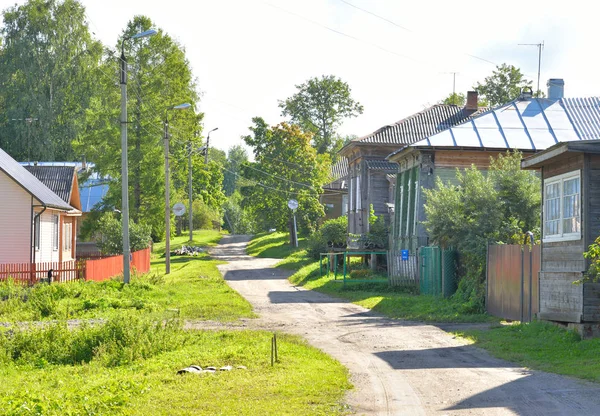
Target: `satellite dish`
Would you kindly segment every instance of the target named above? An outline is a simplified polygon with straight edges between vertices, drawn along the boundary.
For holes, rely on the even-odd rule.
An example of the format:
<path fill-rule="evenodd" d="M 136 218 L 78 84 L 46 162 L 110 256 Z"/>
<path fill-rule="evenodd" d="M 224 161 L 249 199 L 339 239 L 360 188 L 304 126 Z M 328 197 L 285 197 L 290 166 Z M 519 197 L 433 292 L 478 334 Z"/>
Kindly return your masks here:
<path fill-rule="evenodd" d="M 173 211 L 174 215 L 179 217 L 180 216 L 184 215 L 186 211 L 185 205 L 182 203 L 176 203 L 173 207 Z"/>
<path fill-rule="evenodd" d="M 288 207 L 293 210 L 297 209 L 298 208 L 298 204 L 297 200 L 293 199 L 290 199 L 288 202 Z"/>

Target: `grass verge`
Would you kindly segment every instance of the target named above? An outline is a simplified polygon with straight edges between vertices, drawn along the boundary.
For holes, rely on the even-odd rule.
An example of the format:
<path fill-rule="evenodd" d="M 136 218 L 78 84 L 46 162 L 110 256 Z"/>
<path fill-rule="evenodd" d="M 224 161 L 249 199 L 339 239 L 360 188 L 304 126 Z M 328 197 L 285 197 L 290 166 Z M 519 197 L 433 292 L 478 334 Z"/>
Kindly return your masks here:
<path fill-rule="evenodd" d="M 226 284 L 216 267 L 220 263 L 204 253 L 197 256 L 171 256 L 171 274 L 165 275 L 164 258 L 154 256 L 151 262 L 151 273 L 140 276 L 133 276 L 130 284 L 126 285 L 117 279 L 101 282 L 78 282 L 49 285 L 37 285 L 31 288 L 17 286 L 8 282 L 0 283 L 0 321 L 32 321 L 50 319 L 63 319 L 109 317 L 124 313 L 128 314 L 135 313 L 150 315 L 158 319 L 175 315 L 183 318 L 208 320 L 231 321 L 244 317 L 255 317 L 250 304 Z M 196 232 L 194 240 L 197 244 L 212 245 L 217 243 L 222 235 L 213 231 L 202 230 Z"/>
<path fill-rule="evenodd" d="M 469 339 L 476 346 L 486 349 L 495 356 L 524 366 L 533 369 L 572 376 L 600 383 L 600 363 L 597 358 L 597 352 L 600 347 L 600 339 L 581 340 L 578 334 L 548 323 L 540 322 L 533 322 L 529 324 L 517 324 L 484 330 L 473 330 L 456 332 L 456 335 Z"/>
<path fill-rule="evenodd" d="M 319 262 L 309 257 L 302 247 L 298 249 L 291 248 L 287 242 L 289 237 L 284 233 L 273 233 L 257 235 L 249 245 L 248 253 L 255 256 L 262 257 L 282 258 L 282 261 L 276 266 L 297 272 L 289 278 L 292 283 L 314 290 L 334 296 L 340 297 L 393 318 L 431 322 L 493 322 L 499 320 L 486 314 L 475 314 L 466 312 L 463 305 L 455 300 L 430 296 L 423 296 L 415 295 L 413 288 L 393 288 L 384 283 L 349 283 L 344 286 L 338 274 L 338 280 L 334 280 L 333 275 L 320 277 Z"/>
<path fill-rule="evenodd" d="M 341 402 L 344 393 L 349 387 L 347 370 L 337 362 L 297 337 L 278 334 L 278 362 L 271 368 L 270 361 L 271 334 L 264 332 L 238 331 L 184 331 L 174 323 L 163 327 L 141 319 L 114 319 L 102 326 L 84 327 L 69 332 L 61 322 L 45 328 L 0 334 L 0 343 L 4 347 L 0 362 L 0 414 L 41 415 L 87 414 L 224 415 L 288 414 L 293 415 L 333 415 L 345 413 Z M 177 371 L 192 364 L 218 367 L 233 366 L 234 370 L 214 373 L 177 375 Z"/>

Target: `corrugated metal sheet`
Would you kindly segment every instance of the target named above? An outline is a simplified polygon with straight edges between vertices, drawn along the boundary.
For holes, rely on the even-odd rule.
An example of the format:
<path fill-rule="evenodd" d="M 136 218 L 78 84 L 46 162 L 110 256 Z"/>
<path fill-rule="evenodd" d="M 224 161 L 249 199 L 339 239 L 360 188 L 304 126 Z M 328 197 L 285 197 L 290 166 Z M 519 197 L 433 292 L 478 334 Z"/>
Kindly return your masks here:
<path fill-rule="evenodd" d="M 394 163 L 388 162 L 384 160 L 366 160 L 365 163 L 366 163 L 367 169 L 374 170 L 387 171 L 396 172 L 398 167 L 398 165 Z"/>
<path fill-rule="evenodd" d="M 330 171 L 331 180 L 334 181 L 348 176 L 348 159 L 344 157 L 340 157 L 340 158 L 336 163 L 331 166 L 331 173 Z"/>
<path fill-rule="evenodd" d="M 70 201 L 74 175 L 75 175 L 75 167 L 69 166 L 51 166 L 27 165 L 25 168 L 51 190 L 67 203 Z"/>
<path fill-rule="evenodd" d="M 397 122 L 392 125 L 385 126 L 366 136 L 354 140 L 354 142 L 384 144 L 410 144 L 441 131 L 448 129 L 450 127 L 468 120 L 474 116 L 481 113 L 481 111 L 466 110 L 462 107 L 452 105 L 438 104 L 424 110 Z"/>
<path fill-rule="evenodd" d="M 589 98 L 563 98 L 556 101 L 542 98 L 536 98 L 528 100 L 517 100 L 479 115 L 464 123 L 451 127 L 447 130 L 430 136 L 411 145 L 413 147 L 451 147 L 538 150 L 543 150 L 557 143 L 566 141 L 600 139 L 600 98 L 591 97 Z"/>
<path fill-rule="evenodd" d="M 3 171 L 32 195 L 41 202 L 49 207 L 64 210 L 72 210 L 73 208 L 66 203 L 57 195 L 5 152 L 0 148 L 0 169 Z"/>

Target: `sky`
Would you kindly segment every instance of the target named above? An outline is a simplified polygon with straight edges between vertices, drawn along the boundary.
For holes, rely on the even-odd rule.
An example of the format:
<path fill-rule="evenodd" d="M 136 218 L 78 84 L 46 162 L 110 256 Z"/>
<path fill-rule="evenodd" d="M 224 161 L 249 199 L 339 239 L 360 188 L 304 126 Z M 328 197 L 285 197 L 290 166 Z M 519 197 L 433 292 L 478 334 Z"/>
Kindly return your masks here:
<path fill-rule="evenodd" d="M 350 85 L 353 98 L 364 106 L 364 114 L 346 121 L 339 129 L 339 134 L 362 136 L 402 119 L 438 102 L 452 92 L 454 75 L 456 92 L 465 93 L 492 73 L 496 65 L 506 63 L 519 67 L 536 86 L 538 67 L 538 47 L 518 45 L 544 43 L 540 87 L 545 92 L 548 78 L 564 78 L 566 97 L 600 96 L 597 17 L 592 2 L 574 0 L 566 2 L 527 0 L 498 2 L 373 0 L 179 0 L 170 2 L 150 0 L 79 0 L 86 8 L 88 24 L 95 37 L 113 48 L 127 23 L 136 15 L 145 15 L 184 47 L 202 97 L 196 108 L 204 114 L 204 131 L 219 128 L 211 134 L 211 145 L 224 150 L 243 143 L 241 137 L 248 134 L 254 116 L 261 116 L 272 126 L 284 120 L 277 102 L 294 94 L 297 86 L 312 77 L 335 75 Z M 1 10 L 25 2 L 20 0 L 0 0 Z"/>

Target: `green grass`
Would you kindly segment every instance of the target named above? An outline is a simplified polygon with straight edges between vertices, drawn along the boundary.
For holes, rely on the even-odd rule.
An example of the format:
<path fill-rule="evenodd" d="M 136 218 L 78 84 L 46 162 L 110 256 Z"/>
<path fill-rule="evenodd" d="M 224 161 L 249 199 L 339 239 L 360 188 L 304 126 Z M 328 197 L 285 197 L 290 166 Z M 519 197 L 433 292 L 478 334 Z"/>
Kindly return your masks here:
<path fill-rule="evenodd" d="M 132 415 L 335 415 L 348 413 L 341 400 L 350 387 L 347 370 L 339 363 L 297 337 L 278 333 L 278 364 L 270 365 L 271 333 L 252 331 L 184 331 L 181 318 L 227 321 L 254 316 L 251 305 L 225 284 L 216 267 L 218 262 L 203 254 L 195 257 L 172 257 L 170 275 L 164 275 L 164 257 L 153 256 L 151 274 L 133 277 L 129 286 L 117 280 L 54 285 L 38 285 L 33 288 L 24 288 L 5 283 L 0 286 L 0 321 L 18 320 L 59 319 L 58 323 L 48 323 L 43 326 L 0 328 L 0 415 L 70 415 L 89 414 Z M 177 370 L 193 364 L 204 366 L 244 366 L 248 368 L 213 374 L 176 374 Z M 106 318 L 98 325 L 84 324 L 69 331 L 63 318 Z M 215 245 L 221 236 L 211 231 L 196 233 L 195 245 Z M 186 238 L 173 241 L 173 246 L 186 243 Z"/>
<path fill-rule="evenodd" d="M 158 319 L 175 315 L 183 318 L 208 320 L 231 321 L 244 317 L 255 317 L 251 305 L 225 283 L 216 267 L 219 262 L 210 258 L 205 252 L 198 256 L 171 256 L 171 274 L 165 275 L 164 258 L 153 256 L 151 263 L 151 273 L 143 276 L 133 276 L 130 284 L 124 285 L 119 279 L 101 282 L 76 282 L 57 285 L 38 285 L 32 288 L 19 287 L 6 283 L 0 283 L 0 321 L 24 321 L 52 319 L 92 318 L 113 316 L 123 313 L 137 313 L 150 314 Z M 215 231 L 197 231 L 194 241 L 213 246 L 222 236 Z"/>
<path fill-rule="evenodd" d="M 457 332 L 456 335 L 469 339 L 477 346 L 486 349 L 495 356 L 524 366 L 533 369 L 572 376 L 600 383 L 600 362 L 598 358 L 598 351 L 600 347 L 600 339 L 581 340 L 578 334 L 548 323 L 534 322 L 530 324 L 517 324 L 484 330 L 474 330 Z"/>
<path fill-rule="evenodd" d="M 222 233 L 214 230 L 196 230 L 193 234 L 193 242 L 189 243 L 189 233 L 185 233 L 181 236 L 172 238 L 170 242 L 172 251 L 177 249 L 184 245 L 189 246 L 211 247 L 218 244 L 222 237 Z M 159 256 L 164 256 L 165 250 L 165 241 L 161 241 L 153 245 L 153 253 Z"/>
<path fill-rule="evenodd" d="M 294 253 L 302 249 L 306 243 L 306 239 L 301 237 L 298 239 L 299 247 L 298 249 L 291 246 L 289 242 L 290 240 L 289 233 L 277 232 L 271 233 L 262 233 L 255 236 L 248 245 L 247 249 L 247 253 L 252 256 L 267 258 L 285 258 Z"/>
<path fill-rule="evenodd" d="M 285 247 L 286 235 L 282 233 L 262 234 L 251 241 L 252 255 L 279 258 L 283 260 L 276 266 L 297 272 L 289 278 L 292 283 L 327 294 L 345 299 L 393 318 L 429 322 L 494 322 L 499 320 L 486 314 L 479 314 L 465 313 L 463 305 L 455 300 L 429 296 L 421 296 L 413 294 L 414 288 L 393 288 L 384 283 L 349 283 L 344 286 L 341 281 L 342 276 L 338 273 L 338 281 L 334 280 L 333 275 L 321 277 L 319 271 L 319 262 L 309 257 L 304 249 L 294 250 Z"/>
<path fill-rule="evenodd" d="M 162 350 L 135 360 L 109 361 L 102 352 L 84 364 L 58 364 L 38 359 L 33 362 L 15 361 L 0 365 L 0 415 L 41 415 L 93 414 L 210 415 L 333 415 L 346 413 L 341 402 L 346 389 L 350 388 L 347 371 L 343 366 L 320 351 L 309 346 L 300 338 L 281 334 L 277 336 L 279 362 L 271 368 L 270 361 L 271 334 L 264 332 L 238 331 L 187 331 L 171 329 L 170 336 L 177 335 L 182 341 L 165 346 Z M 218 367 L 232 365 L 234 370 L 202 375 L 192 374 L 176 375 L 177 370 L 193 364 Z M 135 351 L 140 342 L 130 340 L 115 345 Z M 86 328 L 71 332 L 90 332 L 98 329 Z M 127 332 L 127 325 L 120 324 L 119 330 Z M 55 334 L 47 337 L 49 341 L 57 338 Z M 55 347 L 64 348 L 65 344 L 59 343 Z M 51 328 L 37 332 L 52 332 Z M 98 351 L 110 350 L 101 346 Z M 87 339 L 91 337 L 86 335 L 78 338 Z M 103 333 L 116 332 L 112 329 Z M 237 366 L 248 367 L 241 370 Z"/>

